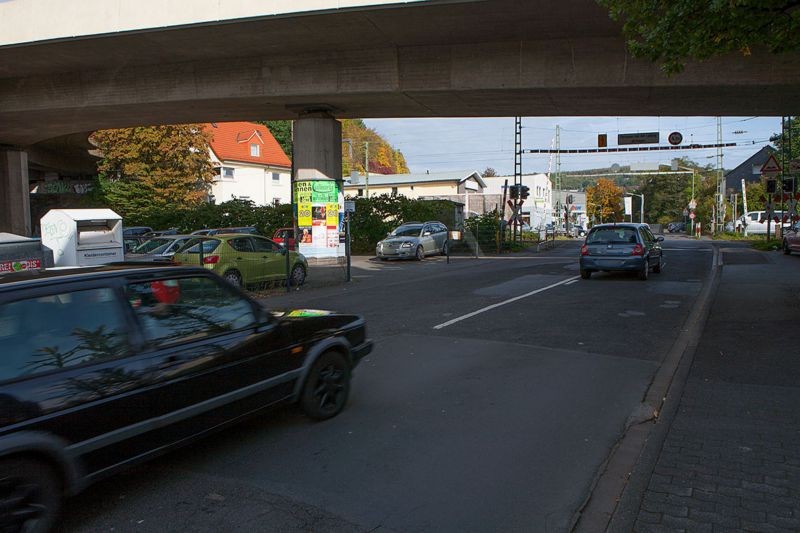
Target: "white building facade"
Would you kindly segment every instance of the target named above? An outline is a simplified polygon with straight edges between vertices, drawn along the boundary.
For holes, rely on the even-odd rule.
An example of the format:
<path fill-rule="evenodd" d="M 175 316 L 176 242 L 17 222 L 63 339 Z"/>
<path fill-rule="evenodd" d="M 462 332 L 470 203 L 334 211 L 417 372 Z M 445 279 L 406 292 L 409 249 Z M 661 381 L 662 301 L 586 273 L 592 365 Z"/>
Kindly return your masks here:
<path fill-rule="evenodd" d="M 552 185 L 548 175 L 541 173 L 536 174 L 528 174 L 521 177 L 523 185 L 529 188 L 529 196 L 524 202 L 521 209 L 523 221 L 533 228 L 543 228 L 545 224 L 552 222 Z M 514 176 L 483 177 L 486 184 L 485 194 L 504 195 L 504 186 L 507 180 L 509 186 L 514 185 Z M 505 212 L 509 212 L 508 205 Z M 506 195 L 507 199 L 511 197 Z"/>
<path fill-rule="evenodd" d="M 217 204 L 234 199 L 249 200 L 258 205 L 273 205 L 291 202 L 291 162 L 265 126 L 258 124 L 243 122 L 234 123 L 213 123 L 207 126 L 206 130 L 211 132 L 212 138 L 210 142 L 210 158 L 216 173 L 211 189 L 212 200 Z"/>

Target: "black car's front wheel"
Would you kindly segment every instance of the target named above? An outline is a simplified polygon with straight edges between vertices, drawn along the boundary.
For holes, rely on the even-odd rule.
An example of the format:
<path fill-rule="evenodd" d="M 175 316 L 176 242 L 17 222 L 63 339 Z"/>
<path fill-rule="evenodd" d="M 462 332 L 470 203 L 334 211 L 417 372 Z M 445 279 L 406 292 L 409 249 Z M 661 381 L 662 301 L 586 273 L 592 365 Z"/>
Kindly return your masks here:
<path fill-rule="evenodd" d="M 340 413 L 346 404 L 350 388 L 350 366 L 345 356 L 337 352 L 326 352 L 319 357 L 312 366 L 301 394 L 300 403 L 305 414 L 311 418 L 319 420 L 328 419 Z"/>
<path fill-rule="evenodd" d="M 61 506 L 61 487 L 58 477 L 49 466 L 41 462 L 22 458 L 13 458 L 0 461 L 0 531 L 43 532 L 49 531 L 55 521 Z"/>

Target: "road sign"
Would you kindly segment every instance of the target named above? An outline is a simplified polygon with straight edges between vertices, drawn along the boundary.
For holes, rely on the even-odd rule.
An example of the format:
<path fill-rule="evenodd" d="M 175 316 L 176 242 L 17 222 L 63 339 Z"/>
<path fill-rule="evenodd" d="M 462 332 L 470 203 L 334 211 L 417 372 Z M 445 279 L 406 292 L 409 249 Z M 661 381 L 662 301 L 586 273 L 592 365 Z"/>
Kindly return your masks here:
<path fill-rule="evenodd" d="M 659 144 L 659 132 L 647 132 L 645 133 L 634 133 L 618 134 L 618 139 L 617 144 L 620 145 L 645 144 Z"/>
<path fill-rule="evenodd" d="M 683 210 L 683 215 L 684 217 L 688 215 L 689 213 L 690 212 L 686 209 Z"/>
<path fill-rule="evenodd" d="M 347 201 L 347 199 L 344 203 L 344 211 L 349 213 L 353 213 L 356 211 L 355 202 L 356 201 Z"/>
<path fill-rule="evenodd" d="M 669 144 L 674 145 L 680 145 L 683 140 L 683 135 L 679 132 L 676 131 L 669 134 L 668 139 Z"/>
<path fill-rule="evenodd" d="M 779 174 L 782 170 L 780 165 L 777 160 L 773 154 L 771 154 L 768 159 L 761 168 L 761 174 L 772 175 Z"/>
<path fill-rule="evenodd" d="M 689 215 L 689 218 L 693 220 L 694 219 L 696 218 L 696 214 L 693 212 L 692 211 Z"/>
<path fill-rule="evenodd" d="M 800 172 L 800 158 L 796 159 L 794 159 L 790 161 L 789 166 L 789 171 L 793 173 L 795 173 Z"/>
<path fill-rule="evenodd" d="M 688 205 L 689 209 L 695 209 L 697 205 L 697 203 L 695 199 L 691 199 Z"/>

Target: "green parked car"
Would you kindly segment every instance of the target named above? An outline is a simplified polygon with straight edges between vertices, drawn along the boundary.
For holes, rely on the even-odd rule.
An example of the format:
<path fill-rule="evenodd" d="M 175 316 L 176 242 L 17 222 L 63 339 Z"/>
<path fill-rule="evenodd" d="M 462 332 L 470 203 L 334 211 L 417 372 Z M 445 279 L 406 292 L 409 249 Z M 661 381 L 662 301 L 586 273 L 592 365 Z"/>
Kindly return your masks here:
<path fill-rule="evenodd" d="M 264 237 L 245 234 L 225 234 L 193 239 L 173 256 L 173 261 L 178 264 L 203 267 L 220 275 L 238 287 L 260 286 L 271 282 L 284 280 L 286 276 L 286 261 L 285 254 L 289 253 L 290 284 L 297 286 L 302 285 L 306 277 L 308 264 L 306 259 L 302 254 L 287 250 L 280 245 Z"/>

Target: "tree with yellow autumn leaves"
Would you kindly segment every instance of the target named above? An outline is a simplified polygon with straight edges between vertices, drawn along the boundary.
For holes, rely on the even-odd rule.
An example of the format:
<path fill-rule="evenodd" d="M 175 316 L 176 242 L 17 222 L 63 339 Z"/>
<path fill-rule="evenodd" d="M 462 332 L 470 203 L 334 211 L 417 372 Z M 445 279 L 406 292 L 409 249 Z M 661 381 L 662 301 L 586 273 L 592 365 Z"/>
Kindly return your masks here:
<path fill-rule="evenodd" d="M 151 212 L 197 206 L 206 200 L 213 177 L 213 170 L 209 156 L 209 138 L 201 124 L 182 124 L 96 131 L 92 136 L 92 141 L 103 155 L 98 164 L 99 181 L 98 193 L 104 203 L 127 218 L 135 221 L 147 219 Z"/>
<path fill-rule="evenodd" d="M 618 222 L 623 220 L 623 212 L 622 203 L 623 189 L 615 184 L 612 180 L 605 178 L 599 178 L 595 184 L 586 188 L 587 206 L 587 213 L 594 223 L 613 222 Z"/>

